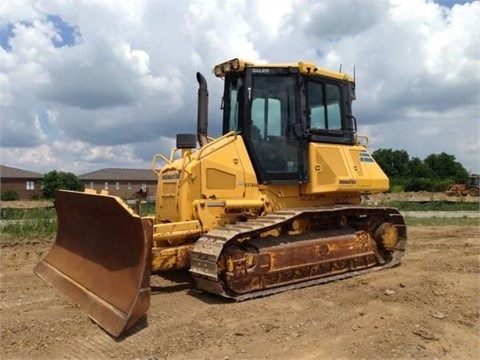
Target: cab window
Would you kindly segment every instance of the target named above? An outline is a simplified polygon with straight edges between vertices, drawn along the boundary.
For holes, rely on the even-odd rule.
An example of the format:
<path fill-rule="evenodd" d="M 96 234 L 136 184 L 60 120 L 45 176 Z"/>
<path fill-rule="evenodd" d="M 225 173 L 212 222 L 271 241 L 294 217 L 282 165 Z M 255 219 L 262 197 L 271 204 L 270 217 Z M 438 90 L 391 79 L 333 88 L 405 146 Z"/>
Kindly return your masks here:
<path fill-rule="evenodd" d="M 312 81 L 307 84 L 310 120 L 309 128 L 317 130 L 342 130 L 341 111 L 341 95 L 340 86 L 326 83 Z"/>

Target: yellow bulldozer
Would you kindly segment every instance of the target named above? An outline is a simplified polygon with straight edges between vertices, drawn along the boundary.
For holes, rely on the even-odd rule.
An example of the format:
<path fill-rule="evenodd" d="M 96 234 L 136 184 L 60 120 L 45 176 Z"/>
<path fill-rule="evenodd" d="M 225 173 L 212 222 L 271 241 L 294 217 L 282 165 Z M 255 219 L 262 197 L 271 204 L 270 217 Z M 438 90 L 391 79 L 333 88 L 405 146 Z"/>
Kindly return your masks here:
<path fill-rule="evenodd" d="M 343 73 L 323 69 L 310 62 L 263 64 L 234 59 L 214 66 L 214 75 L 224 80 L 224 90 L 221 107 L 223 111 L 223 135 L 214 139 L 208 136 L 208 92 L 205 78 L 199 72 L 197 134 L 177 134 L 176 145 L 169 157 L 155 154 L 151 168 L 158 176 L 155 216 L 140 216 L 118 197 L 90 190 L 85 192 L 58 191 L 55 200 L 58 222 L 57 237 L 49 253 L 35 268 L 34 272 L 77 304 L 95 321 L 113 336 L 119 336 L 146 313 L 150 302 L 150 275 L 188 269 L 199 290 L 236 300 L 243 300 L 340 279 L 398 265 L 404 252 L 407 238 L 404 219 L 395 208 L 361 206 L 361 194 L 384 191 L 389 188 L 389 180 L 367 150 L 368 138 L 356 134 L 357 124 L 352 112 L 352 102 L 355 98 L 355 83 L 353 78 Z"/>

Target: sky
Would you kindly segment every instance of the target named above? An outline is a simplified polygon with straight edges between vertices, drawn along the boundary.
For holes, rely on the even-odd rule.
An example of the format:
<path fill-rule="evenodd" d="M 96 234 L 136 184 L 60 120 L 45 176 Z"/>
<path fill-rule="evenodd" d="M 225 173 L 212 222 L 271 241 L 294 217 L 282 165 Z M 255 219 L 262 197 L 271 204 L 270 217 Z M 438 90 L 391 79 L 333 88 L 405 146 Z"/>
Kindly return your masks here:
<path fill-rule="evenodd" d="M 154 154 L 169 154 L 175 143 L 175 133 L 196 133 L 197 85 L 195 75 L 198 70 L 205 76 L 209 89 L 209 135 L 215 137 L 221 134 L 221 97 L 224 83 L 211 73 L 214 65 L 233 58 L 242 58 L 254 61 L 283 62 L 311 61 L 322 67 L 352 73 L 355 66 L 357 100 L 353 104 L 359 134 L 369 136 L 369 150 L 383 149 L 406 150 L 410 156 L 422 159 L 429 155 L 444 152 L 453 156 L 469 171 L 480 173 L 480 1 L 418 0 L 365 1 L 289 0 L 255 1 L 249 0 L 219 1 L 0 1 L 0 164 L 42 173 L 53 170 L 73 172 L 78 175 L 104 168 L 149 168 Z"/>

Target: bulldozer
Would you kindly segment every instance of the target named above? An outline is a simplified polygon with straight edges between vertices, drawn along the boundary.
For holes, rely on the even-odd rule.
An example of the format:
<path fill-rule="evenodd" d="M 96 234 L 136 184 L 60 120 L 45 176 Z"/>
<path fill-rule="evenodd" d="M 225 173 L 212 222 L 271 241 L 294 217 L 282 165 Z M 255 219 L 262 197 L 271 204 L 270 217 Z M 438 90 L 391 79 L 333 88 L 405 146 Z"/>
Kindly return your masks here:
<path fill-rule="evenodd" d="M 133 326 L 148 311 L 151 295 L 150 280 L 152 275 L 184 270 L 189 272 L 199 290 L 239 301 L 346 278 L 399 265 L 406 247 L 407 231 L 403 217 L 396 209 L 387 207 L 368 207 L 361 204 L 362 195 L 389 190 L 389 180 L 367 149 L 368 138 L 357 134 L 357 122 L 352 113 L 352 103 L 355 98 L 355 80 L 347 74 L 321 68 L 310 62 L 275 64 L 256 63 L 236 58 L 217 65 L 213 69 L 214 75 L 225 82 L 221 106 L 223 113 L 222 135 L 216 138 L 208 136 L 208 89 L 204 76 L 198 72 L 198 109 L 196 133 L 176 135 L 176 146 L 168 157 L 158 153 L 152 159 L 152 169 L 158 177 L 154 216 L 140 216 L 120 198 L 89 189 L 83 192 L 61 190 L 56 193 L 55 205 L 58 219 L 57 237 L 50 251 L 34 268 L 35 273 L 73 301 L 107 332 L 116 338 Z"/>
<path fill-rule="evenodd" d="M 468 196 L 466 195 L 475 196 L 479 196 L 480 180 L 480 175 L 476 174 L 470 174 L 464 183 L 456 183 L 450 186 L 444 193 L 448 196 Z"/>

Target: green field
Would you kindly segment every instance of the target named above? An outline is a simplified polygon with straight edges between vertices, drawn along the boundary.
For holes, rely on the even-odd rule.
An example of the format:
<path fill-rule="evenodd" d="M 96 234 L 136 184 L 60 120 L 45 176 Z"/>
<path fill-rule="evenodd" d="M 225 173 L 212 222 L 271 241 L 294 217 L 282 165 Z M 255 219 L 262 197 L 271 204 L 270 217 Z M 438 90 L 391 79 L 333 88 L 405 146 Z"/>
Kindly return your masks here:
<path fill-rule="evenodd" d="M 34 208 L 28 209 L 6 208 L 1 209 L 1 218 L 2 222 L 0 232 L 2 235 L 2 242 L 4 239 L 15 240 L 24 239 L 29 240 L 39 238 L 45 238 L 55 235 L 57 227 L 57 222 L 55 210 L 52 206 L 48 208 Z"/>

